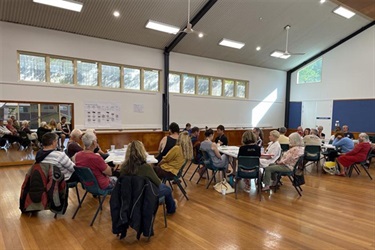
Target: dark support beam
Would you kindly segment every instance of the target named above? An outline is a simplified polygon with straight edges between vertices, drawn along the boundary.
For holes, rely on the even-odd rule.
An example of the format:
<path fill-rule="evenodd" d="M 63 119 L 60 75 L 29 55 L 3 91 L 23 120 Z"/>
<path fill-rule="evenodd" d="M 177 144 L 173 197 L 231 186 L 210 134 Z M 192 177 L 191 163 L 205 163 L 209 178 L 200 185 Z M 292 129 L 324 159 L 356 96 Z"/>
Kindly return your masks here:
<path fill-rule="evenodd" d="M 164 131 L 167 131 L 169 126 L 169 70 L 169 57 L 170 53 L 178 44 L 185 36 L 187 34 L 183 32 L 180 32 L 172 42 L 166 47 L 165 46 L 164 55 L 164 93 L 162 97 L 162 110 L 163 112 L 162 127 Z M 198 22 L 211 8 L 218 0 L 209 0 L 205 5 L 190 22 L 192 25 L 193 28 Z"/>
<path fill-rule="evenodd" d="M 193 28 L 198 22 L 210 9 L 217 1 L 218 0 L 209 0 L 206 4 L 197 14 L 190 22 L 192 25 Z M 181 32 L 177 35 L 177 36 L 170 44 L 170 45 L 165 48 L 166 53 L 167 52 L 171 52 L 183 38 L 186 34 L 187 33 Z M 187 27 L 185 25 L 185 28 L 181 30 L 183 30 Z"/>
<path fill-rule="evenodd" d="M 162 126 L 163 131 L 167 131 L 169 126 L 169 78 L 169 52 L 164 51 L 164 92 L 162 100 L 162 111 L 163 115 Z"/>
<path fill-rule="evenodd" d="M 291 74 L 293 74 L 289 71 L 288 70 L 286 77 L 286 87 L 285 104 L 285 110 L 284 115 L 285 113 L 284 122 L 284 126 L 287 128 L 289 128 L 289 117 L 290 103 L 290 99 L 291 81 Z"/>

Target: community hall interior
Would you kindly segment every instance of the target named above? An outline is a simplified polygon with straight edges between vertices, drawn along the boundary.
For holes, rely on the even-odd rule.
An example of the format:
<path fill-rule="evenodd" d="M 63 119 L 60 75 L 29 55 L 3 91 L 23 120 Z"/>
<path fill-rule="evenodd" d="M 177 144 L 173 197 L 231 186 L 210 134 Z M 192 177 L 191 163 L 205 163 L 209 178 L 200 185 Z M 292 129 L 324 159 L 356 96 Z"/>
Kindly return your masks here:
<path fill-rule="evenodd" d="M 375 0 L 138 0 L 55 0 L 77 4 L 81 9 L 74 11 L 47 5 L 40 0 L 0 0 L 0 119 L 6 121 L 12 114 L 20 122 L 28 120 L 32 131 L 52 118 L 59 122 L 64 115 L 71 129 L 95 129 L 101 149 L 122 148 L 134 140 L 142 141 L 148 154 L 156 156 L 161 139 L 167 135 L 169 123 L 176 122 L 182 130 L 187 122 L 200 129 L 199 139 L 203 141 L 207 130 L 223 125 L 230 146 L 240 146 L 243 133 L 256 127 L 262 128 L 264 135 L 263 146 L 267 148 L 270 132 L 286 126 L 288 136 L 300 127 L 315 129 L 322 126 L 327 139 L 334 134 L 335 128 L 346 125 L 356 140 L 364 132 L 375 144 Z M 166 217 L 166 227 L 161 205 L 155 217 L 153 237 L 136 239 L 136 232 L 129 230 L 126 238 L 121 240 L 112 233 L 109 198 L 104 202 L 93 226 L 89 225 L 98 203 L 96 198 L 88 195 L 74 220 L 72 217 L 78 205 L 76 192 L 70 188 L 67 212 L 56 217 L 49 210 L 27 215 L 19 210 L 20 191 L 26 173 L 35 160 L 36 147 L 9 146 L 0 150 L 0 249 L 102 249 L 106 248 L 175 249 L 375 249 L 375 181 L 368 177 L 375 176 L 375 159 L 369 162 L 367 168 L 369 175 L 363 170 L 344 177 L 327 174 L 318 163 L 305 168 L 303 191 L 301 197 L 286 177 L 278 191 L 260 192 L 252 182 L 250 193 L 239 190 L 237 195 L 217 193 L 211 184 L 206 190 L 207 181 L 194 174 L 196 163 L 185 173 L 187 198 L 174 183 L 172 194 L 178 202 L 176 213 Z M 155 30 L 147 25 L 153 22 L 173 29 L 168 33 Z M 334 12 L 342 6 L 354 15 L 345 18 Z M 79 194 L 86 192 L 79 186 Z"/>

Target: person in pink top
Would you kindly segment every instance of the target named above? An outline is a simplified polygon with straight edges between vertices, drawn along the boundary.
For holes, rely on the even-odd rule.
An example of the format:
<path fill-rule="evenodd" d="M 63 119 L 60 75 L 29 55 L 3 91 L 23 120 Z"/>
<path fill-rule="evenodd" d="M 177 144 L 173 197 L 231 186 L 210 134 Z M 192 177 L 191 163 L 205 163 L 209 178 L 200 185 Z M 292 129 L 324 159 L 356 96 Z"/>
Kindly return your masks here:
<path fill-rule="evenodd" d="M 284 154 L 281 159 L 277 161 L 275 165 L 269 165 L 265 170 L 263 181 L 265 185 L 262 191 L 266 191 L 270 190 L 270 186 L 278 184 L 276 182 L 277 173 L 284 172 L 289 172 L 293 169 L 299 158 L 301 156 L 304 154 L 304 143 L 300 135 L 296 132 L 289 135 L 290 149 L 286 152 Z M 272 182 L 270 181 L 272 177 Z"/>
<path fill-rule="evenodd" d="M 340 170 L 339 176 L 345 176 L 346 174 L 346 169 L 350 167 L 353 164 L 357 162 L 361 162 L 366 160 L 368 154 L 371 149 L 371 145 L 369 141 L 369 136 L 365 133 L 360 133 L 358 139 L 359 143 L 355 145 L 354 149 L 350 151 L 347 153 L 343 154 L 339 157 L 336 160 L 339 166 Z"/>
<path fill-rule="evenodd" d="M 90 132 L 86 132 L 82 137 L 82 141 L 84 145 L 84 150 L 79 152 L 74 155 L 72 159 L 75 163 L 77 167 L 89 167 L 93 173 L 96 178 L 101 189 L 112 189 L 115 185 L 117 178 L 113 176 L 111 176 L 112 172 L 110 167 L 105 163 L 102 157 L 98 154 L 94 153 L 94 151 L 97 146 L 97 139 L 94 133 Z"/>

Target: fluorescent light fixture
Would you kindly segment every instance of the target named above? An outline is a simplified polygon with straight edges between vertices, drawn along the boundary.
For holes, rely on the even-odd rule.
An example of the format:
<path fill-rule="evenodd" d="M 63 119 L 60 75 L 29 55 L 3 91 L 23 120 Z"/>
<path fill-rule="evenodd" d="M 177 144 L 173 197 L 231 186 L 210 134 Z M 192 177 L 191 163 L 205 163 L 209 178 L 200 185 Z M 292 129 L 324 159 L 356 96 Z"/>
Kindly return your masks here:
<path fill-rule="evenodd" d="M 33 0 L 33 2 L 42 4 L 49 5 L 55 7 L 61 8 L 78 12 L 82 12 L 81 11 L 83 4 L 79 2 L 68 0 Z"/>
<path fill-rule="evenodd" d="M 232 48 L 241 49 L 245 45 L 244 43 L 231 40 L 223 38 L 219 43 L 219 45 L 224 46 L 230 47 Z"/>
<path fill-rule="evenodd" d="M 178 27 L 167 24 L 166 24 L 159 22 L 151 20 L 148 20 L 148 21 L 145 27 L 151 29 L 167 33 L 172 34 L 176 34 L 181 30 Z"/>
<path fill-rule="evenodd" d="M 333 11 L 334 13 L 339 15 L 348 19 L 354 16 L 355 14 L 355 13 L 341 6 L 340 6 Z"/>
<path fill-rule="evenodd" d="M 283 59 L 286 59 L 290 57 L 290 55 L 285 55 L 284 52 L 278 51 L 274 51 L 274 52 L 270 54 L 270 56 Z"/>

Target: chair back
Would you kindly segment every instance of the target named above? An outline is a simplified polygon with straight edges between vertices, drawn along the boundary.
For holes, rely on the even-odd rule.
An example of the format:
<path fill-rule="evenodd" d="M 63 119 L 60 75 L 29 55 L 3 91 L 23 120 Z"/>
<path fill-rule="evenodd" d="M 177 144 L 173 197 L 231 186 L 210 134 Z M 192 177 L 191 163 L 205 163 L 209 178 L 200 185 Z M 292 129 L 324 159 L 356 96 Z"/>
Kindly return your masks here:
<path fill-rule="evenodd" d="M 282 152 L 288 151 L 289 149 L 289 144 L 280 144 Z"/>
<path fill-rule="evenodd" d="M 203 161 L 204 166 L 208 169 L 213 169 L 214 167 L 213 168 L 213 163 L 210 156 L 209 155 L 207 151 L 200 149 L 201 153 L 202 153 Z"/>
<path fill-rule="evenodd" d="M 100 188 L 96 178 L 95 177 L 90 168 L 77 166 L 78 167 L 74 167 L 75 171 L 78 176 L 83 187 L 86 191 L 95 195 L 103 195 L 107 192 Z"/>
<path fill-rule="evenodd" d="M 176 177 L 179 178 L 181 177 L 184 169 L 188 161 L 189 160 L 185 160 L 185 161 L 177 174 Z"/>
<path fill-rule="evenodd" d="M 319 161 L 320 159 L 321 146 L 317 145 L 307 145 L 305 146 L 304 155 L 304 159 L 308 161 Z"/>
<path fill-rule="evenodd" d="M 259 168 L 260 164 L 259 157 L 253 156 L 239 156 L 238 159 L 238 164 L 237 173 L 236 173 L 238 178 L 257 178 L 259 174 Z"/>

